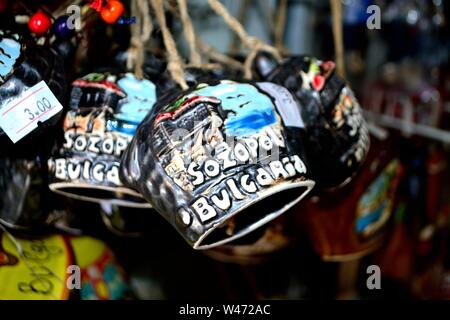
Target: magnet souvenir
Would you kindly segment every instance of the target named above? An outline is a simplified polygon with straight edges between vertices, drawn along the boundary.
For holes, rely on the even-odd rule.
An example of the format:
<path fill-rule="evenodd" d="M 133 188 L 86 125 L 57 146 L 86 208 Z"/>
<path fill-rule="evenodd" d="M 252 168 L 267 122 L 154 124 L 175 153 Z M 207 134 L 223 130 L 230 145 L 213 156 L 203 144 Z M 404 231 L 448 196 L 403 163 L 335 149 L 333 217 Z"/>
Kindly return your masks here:
<path fill-rule="evenodd" d="M 5 111 L 4 107 L 18 98 L 20 94 L 38 84 L 39 82 L 44 81 L 56 98 L 61 102 L 63 102 L 66 86 L 64 66 L 64 61 L 51 46 L 40 46 L 36 44 L 35 40 L 26 38 L 19 34 L 12 31 L 4 30 L 0 30 L 0 109 L 3 115 Z M 55 126 L 62 112 L 59 112 L 46 121 L 38 124 L 38 128 L 35 129 L 15 144 L 7 137 L 4 131 L 0 127 L 0 144 L 3 149 L 3 154 L 30 155 L 36 155 L 38 150 L 52 145 L 54 134 L 50 134 L 48 129 Z"/>
<path fill-rule="evenodd" d="M 367 127 L 359 104 L 350 88 L 346 85 L 345 81 L 336 75 L 334 62 L 329 61 L 323 62 L 312 57 L 304 56 L 296 56 L 288 58 L 273 69 L 274 63 L 266 55 L 260 55 L 256 61 L 254 67 L 263 79 L 283 86 L 289 90 L 298 100 L 305 127 L 305 131 L 298 131 L 305 144 L 306 154 L 310 162 L 310 167 L 317 182 L 317 187 L 326 189 L 338 187 L 348 182 L 361 166 L 367 154 L 370 142 Z"/>
<path fill-rule="evenodd" d="M 358 259 L 374 251 L 382 245 L 396 202 L 397 191 L 403 172 L 403 167 L 400 161 L 396 158 L 391 141 L 380 141 L 372 137 L 372 145 L 367 158 L 361 169 L 350 183 L 337 190 L 323 192 L 317 197 L 310 198 L 298 205 L 295 209 L 295 216 L 299 223 L 299 228 L 305 230 L 309 237 L 315 251 L 320 255 L 323 260 L 339 262 Z"/>
<path fill-rule="evenodd" d="M 284 89 L 272 83 L 242 83 L 230 81 L 221 81 L 208 84 L 202 84 L 174 98 L 158 102 L 139 127 L 121 162 L 121 179 L 125 185 L 136 189 L 172 224 L 194 249 L 205 249 L 227 243 L 251 232 L 279 216 L 303 198 L 314 187 L 300 141 L 293 143 L 287 125 L 299 125 L 301 121 L 298 109 L 292 108 L 290 101 L 271 96 L 270 92 Z"/>
<path fill-rule="evenodd" d="M 122 185 L 119 179 L 119 163 L 123 153 L 126 149 L 138 125 L 152 107 L 156 100 L 156 89 L 153 83 L 145 79 L 139 80 L 131 74 L 119 75 L 93 73 L 75 81 L 72 87 L 70 102 L 70 109 L 66 115 L 63 126 L 64 132 L 64 141 L 56 147 L 49 162 L 50 178 L 49 186 L 52 191 L 76 199 L 100 203 L 105 201 L 123 206 L 147 208 L 149 204 L 135 191 Z"/>

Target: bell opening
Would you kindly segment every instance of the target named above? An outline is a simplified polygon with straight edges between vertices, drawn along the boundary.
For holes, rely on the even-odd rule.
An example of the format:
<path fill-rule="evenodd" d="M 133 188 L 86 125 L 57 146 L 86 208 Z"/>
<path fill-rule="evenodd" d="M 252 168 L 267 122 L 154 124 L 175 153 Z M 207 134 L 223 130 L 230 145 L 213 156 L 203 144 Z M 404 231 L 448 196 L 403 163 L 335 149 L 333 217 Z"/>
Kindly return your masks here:
<path fill-rule="evenodd" d="M 205 249 L 226 243 L 231 245 L 236 244 L 240 244 L 240 238 L 245 235 L 251 235 L 262 226 L 280 215 L 291 208 L 295 204 L 301 200 L 311 189 L 311 187 L 305 186 L 298 186 L 293 188 L 281 191 L 270 195 L 250 205 L 227 220 L 202 239 L 202 240 L 197 246 L 198 249 Z M 255 235 L 259 234 L 256 231 Z"/>

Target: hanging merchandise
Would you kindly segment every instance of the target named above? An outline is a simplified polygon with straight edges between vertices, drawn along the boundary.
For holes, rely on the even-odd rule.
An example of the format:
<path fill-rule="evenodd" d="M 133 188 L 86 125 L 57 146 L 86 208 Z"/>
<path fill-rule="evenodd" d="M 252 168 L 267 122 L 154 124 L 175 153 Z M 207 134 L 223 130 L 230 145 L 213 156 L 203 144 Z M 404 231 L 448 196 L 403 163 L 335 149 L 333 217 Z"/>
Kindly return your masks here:
<path fill-rule="evenodd" d="M 50 179 L 49 184 L 51 190 L 60 194 L 76 199 L 101 203 L 105 201 L 119 205 L 135 207 L 150 207 L 136 191 L 123 187 L 119 179 L 119 162 L 138 125 L 152 107 L 156 100 L 156 88 L 154 84 L 144 79 L 140 80 L 130 73 L 123 75 L 93 73 L 75 81 L 72 86 L 70 102 L 70 109 L 66 114 L 63 126 L 64 132 L 64 139 L 55 149 L 49 163 Z"/>
<path fill-rule="evenodd" d="M 48 189 L 46 183 L 46 174 L 45 161 L 38 157 L 32 160 L 7 158 L 0 158 L 0 223 L 10 227 L 23 229 L 36 230 L 32 228 L 43 226 L 47 219 L 49 210 L 48 205 Z"/>
<path fill-rule="evenodd" d="M 33 300 L 63 300 L 74 299 L 91 300 L 124 299 L 132 297 L 122 268 L 116 261 L 113 253 L 102 241 L 87 237 L 69 237 L 59 234 L 55 234 L 44 237 L 36 238 L 17 237 L 4 230 L 0 230 L 0 281 L 2 288 L 0 295 L 0 299 Z"/>
<path fill-rule="evenodd" d="M 449 215 L 450 76 L 448 70 L 450 1 L 434 0 L 330 0 L 326 1 L 270 0 L 0 0 L 0 299 L 54 300 L 203 299 L 251 300 L 276 299 L 423 299 L 448 297 L 450 292 Z M 179 315 L 191 313 L 191 303 L 176 310 Z"/>
<path fill-rule="evenodd" d="M 365 113 L 368 119 L 375 121 L 381 125 L 401 131 L 406 136 L 416 135 L 448 143 L 450 140 L 450 134 L 441 128 L 445 125 L 444 119 L 444 103 L 443 94 L 430 82 L 425 79 L 431 78 L 419 63 L 411 61 L 406 61 L 401 64 L 396 65 L 389 63 L 384 66 L 383 74 L 375 81 L 368 83 L 365 92 L 365 101 L 367 101 L 367 109 Z"/>
<path fill-rule="evenodd" d="M 302 227 L 309 236 L 314 249 L 325 261 L 345 261 L 358 259 L 378 248 L 384 239 L 384 233 L 392 214 L 397 189 L 403 170 L 400 162 L 392 156 L 392 147 L 388 141 L 380 141 L 373 139 L 373 147 L 369 152 L 367 160 L 353 181 L 338 190 L 324 192 L 303 202 L 296 207 L 297 217 Z"/>
<path fill-rule="evenodd" d="M 413 273 L 414 259 L 414 244 L 408 226 L 408 206 L 402 199 L 395 208 L 394 212 L 392 229 L 388 237 L 385 242 L 383 249 L 373 256 L 373 262 L 381 267 L 383 271 L 383 279 L 398 282 L 405 284 L 410 281 Z"/>
<path fill-rule="evenodd" d="M 296 108 L 292 108 L 292 104 L 272 95 L 286 89 L 270 83 L 241 83 L 229 81 L 222 81 L 216 84 L 201 85 L 169 101 L 160 101 L 143 121 L 122 159 L 121 178 L 125 185 L 135 188 L 171 223 L 195 249 L 204 249 L 227 243 L 252 231 L 279 216 L 303 198 L 314 187 L 300 141 L 293 142 L 290 131 L 286 127 L 286 123 L 301 127 L 301 117 Z M 278 201 L 270 201 L 276 194 Z"/>
<path fill-rule="evenodd" d="M 0 35 L 0 111 L 0 143 L 4 150 L 4 154 L 13 153 L 17 155 L 34 155 L 40 147 L 45 150 L 54 138 L 47 129 L 55 125 L 61 114 L 62 107 L 60 102 L 64 101 L 66 83 L 63 60 L 51 46 L 40 46 L 33 39 L 11 30 L 1 30 Z M 49 144 L 35 143 L 39 139 L 49 140 Z M 49 135 L 42 136 L 43 132 Z"/>
<path fill-rule="evenodd" d="M 441 286 L 444 279 L 445 258 L 446 252 L 445 243 L 448 232 L 448 208 L 441 197 L 443 192 L 437 192 L 438 185 L 442 188 L 440 181 L 448 173 L 445 164 L 446 160 L 438 149 L 431 148 L 427 156 L 421 148 L 417 147 L 408 149 L 408 166 L 406 166 L 404 182 L 399 195 L 400 200 L 396 208 L 392 230 L 383 247 L 373 258 L 373 263 L 378 264 L 383 271 L 383 281 L 403 286 L 415 296 L 424 299 L 438 299 L 444 297 Z M 444 190 L 444 194 L 448 194 L 448 190 Z"/>
<path fill-rule="evenodd" d="M 414 260 L 413 269 L 414 273 L 411 281 L 412 292 L 420 298 L 427 299 L 442 299 L 447 297 L 443 286 L 445 279 L 446 257 L 448 250 L 446 246 L 448 235 L 448 223 L 449 213 L 447 200 L 449 190 L 446 188 L 442 190 L 443 183 L 441 182 L 448 176 L 447 163 L 447 158 L 436 145 L 432 145 L 429 149 L 423 164 L 425 173 L 424 181 L 427 186 L 424 188 L 425 194 L 418 195 L 424 199 L 424 210 L 419 212 L 421 216 L 415 217 L 414 222 L 418 225 L 413 225 L 410 231 L 414 238 Z"/>
<path fill-rule="evenodd" d="M 333 188 L 347 183 L 362 165 L 369 149 L 369 139 L 368 130 L 359 105 L 351 90 L 346 84 L 335 72 L 335 64 L 330 61 L 322 62 L 312 57 L 302 56 L 296 56 L 288 58 L 281 64 L 270 70 L 273 63 L 271 59 L 264 55 L 260 55 L 256 60 L 255 67 L 264 80 L 276 83 L 285 87 L 297 98 L 299 103 L 297 107 L 301 112 L 305 128 L 301 136 L 305 144 L 306 155 L 310 162 L 310 166 L 320 188 Z"/>

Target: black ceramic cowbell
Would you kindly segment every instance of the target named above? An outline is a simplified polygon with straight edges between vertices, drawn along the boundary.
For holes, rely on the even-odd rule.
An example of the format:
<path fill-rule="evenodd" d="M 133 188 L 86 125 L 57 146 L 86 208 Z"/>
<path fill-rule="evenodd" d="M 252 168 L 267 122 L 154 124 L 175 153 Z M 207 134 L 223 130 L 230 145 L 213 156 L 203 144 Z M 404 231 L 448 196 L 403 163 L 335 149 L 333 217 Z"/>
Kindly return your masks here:
<path fill-rule="evenodd" d="M 304 56 L 298 56 L 290 57 L 270 71 L 271 63 L 262 63 L 268 57 L 260 56 L 257 62 L 257 68 L 264 79 L 284 86 L 298 99 L 302 117 L 304 122 L 305 130 L 300 132 L 306 151 L 310 166 L 319 188 L 334 188 L 342 185 L 349 181 L 361 166 L 365 159 L 368 152 L 370 143 L 367 126 L 362 115 L 362 111 L 353 93 L 343 80 L 334 72 L 335 66 L 331 61 L 322 62 L 312 57 Z"/>
<path fill-rule="evenodd" d="M 151 203 L 154 208 L 168 220 L 195 249 L 206 249 L 227 243 L 253 231 L 282 214 L 299 201 L 314 187 L 300 139 L 293 143 L 292 128 L 300 129 L 302 120 L 293 97 L 286 89 L 271 83 L 242 83 L 230 81 L 216 81 L 215 83 L 201 84 L 168 101 L 159 101 L 140 125 L 121 162 L 121 179 L 124 184 L 137 190 Z"/>
<path fill-rule="evenodd" d="M 0 158 L 0 223 L 10 227 L 23 229 L 24 228 L 34 228 L 42 225 L 48 217 L 47 203 L 48 197 L 48 190 L 45 183 L 46 177 L 45 164 L 38 158 L 32 160 L 5 158 Z"/>
<path fill-rule="evenodd" d="M 75 199 L 100 203 L 106 202 L 122 206 L 146 208 L 150 205 L 135 191 L 122 185 L 119 178 L 119 164 L 123 153 L 135 132 L 138 125 L 152 107 L 156 100 L 156 89 L 153 83 L 145 79 L 140 80 L 130 73 L 122 75 L 103 73 L 93 73 L 73 82 L 70 101 L 70 108 L 65 117 L 63 126 L 64 132 L 64 141 L 56 147 L 49 162 L 50 180 L 50 190 Z"/>
<path fill-rule="evenodd" d="M 19 34 L 8 30 L 0 30 L 0 109 L 7 103 L 14 99 L 24 91 L 32 87 L 41 81 L 45 81 L 52 92 L 60 102 L 63 102 L 66 86 L 64 67 L 64 61 L 51 46 L 38 46 L 33 39 L 26 39 Z M 11 142 L 2 129 L 0 127 L 0 144 L 3 148 L 4 154 L 12 154 L 23 156 L 32 156 L 36 155 L 40 146 L 44 148 L 53 144 L 48 140 L 52 135 L 47 130 L 56 124 L 61 113 L 59 113 L 41 125 L 20 141 L 15 145 Z M 43 132 L 47 135 L 42 136 Z"/>

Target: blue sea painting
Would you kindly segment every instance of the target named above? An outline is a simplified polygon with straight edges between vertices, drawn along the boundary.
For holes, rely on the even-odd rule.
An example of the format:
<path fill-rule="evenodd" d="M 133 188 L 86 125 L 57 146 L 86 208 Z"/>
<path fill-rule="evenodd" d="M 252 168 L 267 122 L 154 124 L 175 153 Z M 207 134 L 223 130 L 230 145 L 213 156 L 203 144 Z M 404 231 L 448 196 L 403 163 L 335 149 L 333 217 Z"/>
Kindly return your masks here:
<path fill-rule="evenodd" d="M 140 123 L 151 109 L 156 101 L 156 88 L 154 84 L 148 80 L 145 79 L 139 80 L 129 73 L 117 82 L 119 86 L 127 95 L 120 106 L 119 112 L 115 117 L 120 120 L 136 125 Z"/>
<path fill-rule="evenodd" d="M 0 42 L 0 77 L 4 77 L 8 75 L 12 69 L 17 59 L 20 55 L 21 47 L 20 43 L 12 39 L 8 38 L 3 38 Z"/>
<path fill-rule="evenodd" d="M 221 108 L 225 111 L 229 111 L 225 123 L 225 129 L 227 134 L 238 136 L 249 136 L 257 133 L 262 129 L 266 127 L 277 123 L 277 118 L 275 114 L 273 102 L 268 96 L 260 92 L 257 88 L 250 84 L 237 83 L 231 82 L 223 82 L 217 85 L 201 88 L 195 91 L 196 95 L 215 97 L 221 100 Z"/>

